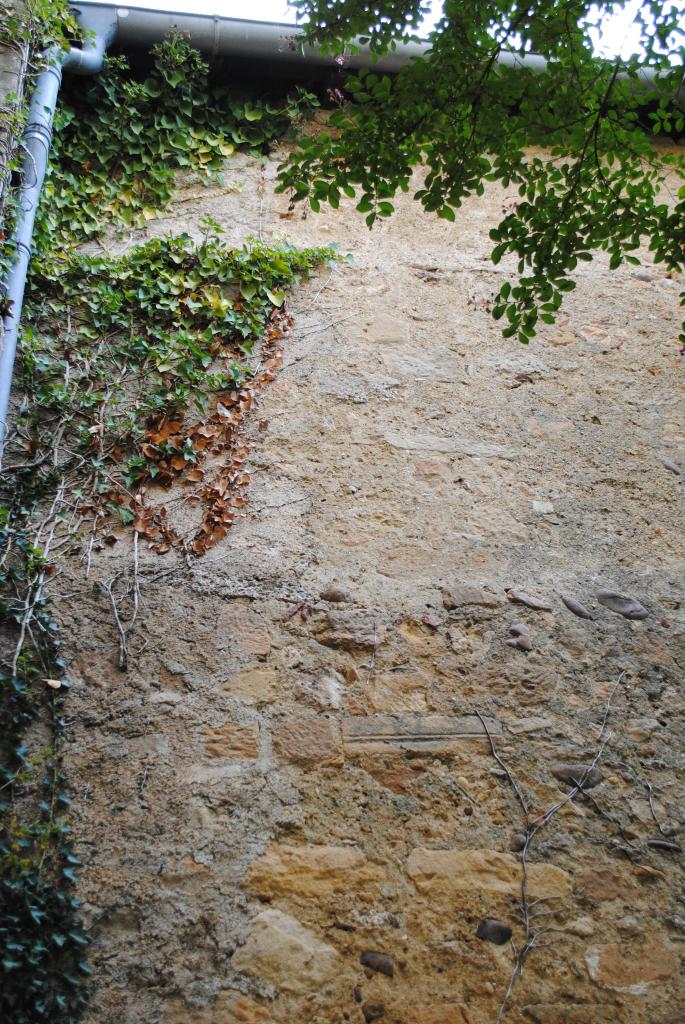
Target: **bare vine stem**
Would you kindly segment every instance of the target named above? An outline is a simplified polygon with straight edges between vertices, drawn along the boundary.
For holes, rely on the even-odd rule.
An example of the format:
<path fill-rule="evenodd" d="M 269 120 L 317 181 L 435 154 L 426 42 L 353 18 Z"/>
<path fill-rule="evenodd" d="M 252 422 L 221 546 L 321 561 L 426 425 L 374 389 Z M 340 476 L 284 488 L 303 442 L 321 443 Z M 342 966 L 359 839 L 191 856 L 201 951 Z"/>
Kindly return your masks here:
<path fill-rule="evenodd" d="M 496 1024 L 502 1024 L 508 1009 L 515 986 L 522 974 L 528 956 L 537 948 L 542 947 L 541 937 L 554 929 L 547 927 L 538 927 L 536 922 L 554 912 L 545 909 L 541 911 L 536 909 L 547 901 L 547 897 L 531 900 L 529 895 L 528 856 L 533 839 L 555 816 L 563 807 L 572 802 L 579 793 L 585 793 L 585 786 L 592 772 L 600 760 L 611 737 L 607 730 L 613 699 L 625 676 L 623 670 L 616 680 L 607 700 L 598 738 L 598 748 L 591 762 L 586 766 L 580 779 L 574 781 L 574 785 L 564 797 L 551 806 L 540 816 L 532 819 L 528 804 L 516 777 L 497 750 L 486 720 L 479 709 L 474 709 L 487 737 L 492 755 L 505 774 L 508 781 L 514 792 L 524 818 L 525 834 L 524 844 L 520 852 L 521 874 L 520 897 L 524 937 L 522 946 L 518 949 L 514 946 L 515 960 L 511 975 L 496 1018 Z"/>
<path fill-rule="evenodd" d="M 117 630 L 119 650 L 117 663 L 120 671 L 124 672 L 128 670 L 129 662 L 128 640 L 132 629 L 138 617 L 141 599 L 139 571 L 138 532 L 133 533 L 133 568 L 132 581 L 127 587 L 122 599 L 124 600 L 131 595 L 132 609 L 128 622 L 124 624 L 114 590 L 116 584 L 121 576 L 121 572 L 102 583 L 102 587 L 109 600 Z"/>
<path fill-rule="evenodd" d="M 41 596 L 45 582 L 46 574 L 45 568 L 42 568 L 34 583 L 28 590 L 24 600 L 21 617 L 19 624 L 19 634 L 12 659 L 11 670 L 12 676 L 16 676 L 19 662 L 25 641 L 27 632 L 37 603 Z M 56 513 L 63 499 L 65 488 L 65 482 L 62 478 L 58 487 L 49 512 L 37 529 L 35 541 L 37 546 L 43 531 L 49 527 L 49 532 L 42 550 L 43 559 L 47 559 L 57 526 L 57 521 Z"/>

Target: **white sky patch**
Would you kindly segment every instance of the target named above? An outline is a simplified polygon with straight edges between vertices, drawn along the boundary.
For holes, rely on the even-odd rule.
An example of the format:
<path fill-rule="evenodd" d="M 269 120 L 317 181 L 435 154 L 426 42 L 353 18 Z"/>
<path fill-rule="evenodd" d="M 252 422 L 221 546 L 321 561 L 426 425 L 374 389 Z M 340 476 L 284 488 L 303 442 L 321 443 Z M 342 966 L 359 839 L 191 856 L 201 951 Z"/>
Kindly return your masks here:
<path fill-rule="evenodd" d="M 136 0 L 136 2 L 124 5 L 130 7 L 193 14 L 204 14 L 240 18 L 251 20 L 295 24 L 295 15 L 285 0 L 200 0 Z M 639 51 L 640 30 L 634 21 L 642 0 L 633 0 L 626 7 L 605 18 L 600 32 L 597 28 L 590 31 L 597 54 L 604 57 L 620 56 L 627 57 Z M 431 14 L 424 22 L 425 29 L 431 29 L 439 19 L 442 9 L 441 2 L 433 2 Z M 674 0 L 673 5 L 682 12 L 685 32 L 685 0 Z"/>

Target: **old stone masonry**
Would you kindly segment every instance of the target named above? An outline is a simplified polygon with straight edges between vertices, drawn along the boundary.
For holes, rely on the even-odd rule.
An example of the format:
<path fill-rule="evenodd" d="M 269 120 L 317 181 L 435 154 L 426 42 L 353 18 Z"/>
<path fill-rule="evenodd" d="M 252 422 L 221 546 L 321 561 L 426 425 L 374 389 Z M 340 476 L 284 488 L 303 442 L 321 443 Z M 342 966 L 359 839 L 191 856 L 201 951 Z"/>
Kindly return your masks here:
<path fill-rule="evenodd" d="M 407 200 L 393 219 L 370 232 L 350 205 L 303 219 L 272 191 L 278 152 L 260 182 L 260 164 L 245 156 L 232 160 L 230 171 L 243 190 L 209 189 L 173 206 L 166 217 L 134 233 L 134 242 L 172 230 L 199 236 L 202 217 L 212 216 L 236 243 L 256 234 L 308 245 L 336 242 L 353 256 L 295 292 L 283 367 L 263 396 L 249 441 L 250 503 L 223 542 L 192 562 L 140 548 L 140 615 L 129 641 L 130 671 L 116 668 L 116 631 L 100 584 L 131 559 L 131 532 L 93 549 L 89 581 L 74 557 L 72 590 L 60 609 L 73 683 L 65 769 L 80 784 L 72 816 L 95 983 L 87 1024 L 562 1024 L 679 1024 L 683 1018 L 682 954 L 685 931 L 680 823 L 684 791 L 681 767 L 683 638 L 681 468 L 685 464 L 678 376 L 676 283 L 651 266 L 609 273 L 602 259 L 586 265 L 561 320 L 526 347 L 502 339 L 487 310 L 508 266 L 490 264 L 488 234 L 506 197 L 494 188 L 452 224 L 434 221 Z"/>

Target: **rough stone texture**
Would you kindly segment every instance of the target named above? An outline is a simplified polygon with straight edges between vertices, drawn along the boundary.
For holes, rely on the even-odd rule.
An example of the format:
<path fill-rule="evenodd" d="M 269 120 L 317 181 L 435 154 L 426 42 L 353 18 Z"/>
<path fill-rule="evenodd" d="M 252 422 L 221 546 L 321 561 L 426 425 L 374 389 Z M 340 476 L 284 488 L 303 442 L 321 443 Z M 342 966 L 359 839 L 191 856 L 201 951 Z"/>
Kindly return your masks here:
<path fill-rule="evenodd" d="M 512 949 L 475 938 L 480 920 L 507 921 L 518 949 L 521 809 L 476 714 L 484 715 L 496 747 L 518 781 L 533 819 L 566 797 L 550 767 L 592 763 L 615 680 L 600 786 L 559 810 L 530 848 L 531 884 L 552 929 L 516 984 L 505 1024 L 673 1024 L 682 1019 L 683 986 L 674 964 L 683 951 L 680 858 L 647 842 L 681 822 L 682 808 L 683 533 L 678 503 L 683 483 L 661 460 L 684 464 L 675 288 L 645 252 L 648 280 L 626 267 L 610 275 L 604 257 L 580 268 L 578 285 L 559 318 L 526 347 L 502 340 L 487 308 L 512 266 L 490 264 L 488 232 L 512 197 L 496 188 L 465 206 L 454 225 L 432 219 L 403 197 L 396 217 L 369 231 L 350 205 L 304 218 L 271 193 L 278 153 L 266 167 L 263 201 L 258 163 L 244 156 L 226 164 L 225 179 L 244 185 L 239 195 L 211 187 L 133 235 L 136 242 L 172 230 L 200 234 L 199 219 L 212 215 L 237 244 L 258 233 L 306 244 L 339 243 L 354 259 L 323 273 L 288 301 L 294 320 L 282 370 L 262 400 L 249 436 L 250 505 L 223 542 L 197 563 L 140 550 L 141 607 L 127 675 L 116 669 L 116 632 L 106 600 L 92 585 L 131 568 L 131 536 L 93 553 L 89 580 L 77 555 L 63 559 L 69 598 L 58 602 L 72 665 L 65 767 L 73 784 L 73 835 L 83 866 L 78 890 L 91 931 L 95 992 L 86 1024 L 363 1024 L 362 1006 L 384 1006 L 381 1024 L 494 1024 L 513 968 Z M 637 597 L 651 612 L 645 620 L 626 620 L 596 602 L 602 588 Z M 394 977 L 367 973 L 359 961 L 363 950 L 382 950 L 394 959 Z M 523 591 L 551 605 L 550 613 L 507 601 L 507 589 Z M 168 506 L 178 529 L 191 530 L 194 511 L 181 499 Z M 585 963 L 590 945 L 596 977 L 625 988 L 646 983 L 644 995 L 600 986 Z M 533 651 L 509 648 L 512 625 L 525 626 Z M 582 603 L 594 617 L 581 620 L 562 602 L 561 593 Z M 321 599 L 332 580 L 351 598 L 343 603 Z M 198 191 L 188 180 L 179 198 Z"/>
<path fill-rule="evenodd" d="M 3 215 L 10 175 L 9 170 L 9 163 L 19 140 L 12 121 L 20 111 L 26 87 L 26 75 L 29 52 L 28 42 L 24 39 L 20 39 L 0 43 L 0 229 L 3 225 Z M 25 6 L 23 0 L 0 0 L 0 22 L 4 22 L 6 18 L 20 18 Z"/>
<path fill-rule="evenodd" d="M 279 760 L 311 768 L 342 764 L 343 758 L 341 735 L 338 725 L 326 718 L 312 719 L 296 719 L 279 724 L 274 730 L 273 743 L 274 750 Z"/>
<path fill-rule="evenodd" d="M 411 1009 L 406 1018 L 406 1024 L 472 1024 L 473 1019 L 464 1004 L 446 1004 L 434 1004 L 418 1006 Z"/>
<path fill-rule="evenodd" d="M 677 960 L 673 952 L 662 944 L 653 942 L 646 944 L 636 952 L 627 953 L 617 943 L 600 946 L 593 946 L 586 951 L 585 959 L 590 977 L 599 987 L 633 995 L 647 995 L 649 985 L 665 980 L 672 976 L 678 968 Z"/>
<path fill-rule="evenodd" d="M 303 897 L 313 897 L 363 887 L 381 880 L 385 874 L 377 867 L 369 864 L 363 853 L 351 847 L 313 846 L 290 847 L 277 845 L 269 848 L 265 855 L 249 867 L 245 883 L 261 897 L 270 898 L 285 894 L 294 894 Z"/>
<path fill-rule="evenodd" d="M 351 608 L 334 608 L 327 612 L 325 621 L 317 632 L 318 641 L 327 646 L 353 650 L 357 648 L 367 648 L 374 649 L 380 646 L 387 632 L 387 625 L 384 614 L 377 609 Z"/>
<path fill-rule="evenodd" d="M 230 758 L 234 757 L 251 758 L 257 758 L 257 742 L 258 728 L 256 724 L 241 726 L 229 723 L 216 729 L 205 728 L 206 739 L 205 746 L 207 754 L 211 757 L 220 758 Z"/>
<path fill-rule="evenodd" d="M 464 890 L 514 895 L 521 891 L 521 864 L 512 854 L 489 850 L 439 850 L 417 849 L 412 852 L 407 863 L 407 872 L 419 891 L 426 894 Z M 535 898 L 560 898 L 567 895 L 570 887 L 568 875 L 560 869 L 548 864 L 530 864 L 528 868 L 529 892 Z"/>
<path fill-rule="evenodd" d="M 329 983 L 339 969 L 339 957 L 334 948 L 322 942 L 296 919 L 274 908 L 258 914 L 245 944 L 235 952 L 232 965 L 237 969 L 272 982 L 285 992 L 301 994 L 313 993 Z"/>
<path fill-rule="evenodd" d="M 413 674 L 398 672 L 375 675 L 370 682 L 368 692 L 369 707 L 374 711 L 395 713 L 402 712 L 425 712 L 427 708 L 427 693 L 429 685 L 428 678 L 420 674 Z"/>
<path fill-rule="evenodd" d="M 170 1006 L 164 1018 L 164 1024 L 268 1024 L 271 1018 L 269 1010 L 248 997 L 229 991 L 220 993 L 216 1001 L 205 1007 L 194 1009 L 189 1007 L 185 1001 L 181 1000 Z"/>
<path fill-rule="evenodd" d="M 224 685 L 224 690 L 233 697 L 238 699 L 248 704 L 268 704 L 278 695 L 278 679 L 276 671 L 272 668 L 261 668 L 257 667 L 243 671 L 229 678 Z"/>
<path fill-rule="evenodd" d="M 566 1004 L 538 1004 L 525 1007 L 524 1011 L 527 1018 L 538 1024 L 612 1024 L 616 1019 L 616 1011 L 613 1005 L 592 1004 L 581 1006 Z"/>

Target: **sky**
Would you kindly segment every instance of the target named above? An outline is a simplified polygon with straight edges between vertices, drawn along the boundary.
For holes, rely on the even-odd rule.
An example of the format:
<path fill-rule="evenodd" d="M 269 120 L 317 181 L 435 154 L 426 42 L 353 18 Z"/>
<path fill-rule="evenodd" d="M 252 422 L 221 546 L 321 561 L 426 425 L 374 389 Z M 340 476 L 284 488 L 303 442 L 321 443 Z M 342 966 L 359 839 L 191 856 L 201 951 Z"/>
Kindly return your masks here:
<path fill-rule="evenodd" d="M 288 8 L 286 0 L 209 0 L 136 0 L 123 6 L 201 14 L 211 14 L 255 20 L 295 23 L 294 12 Z M 598 55 L 607 57 L 619 55 L 626 57 L 636 52 L 636 41 L 639 37 L 639 30 L 633 24 L 635 13 L 639 8 L 641 0 L 632 0 L 619 14 L 605 22 L 601 36 L 594 30 L 593 38 Z M 424 24 L 428 28 L 438 20 L 442 4 L 437 0 L 432 5 L 433 12 Z M 683 20 L 685 25 L 685 0 L 674 0 L 683 12 Z"/>

